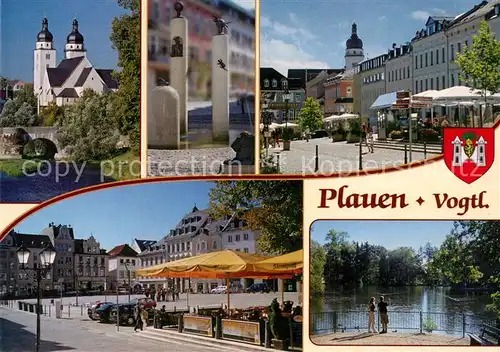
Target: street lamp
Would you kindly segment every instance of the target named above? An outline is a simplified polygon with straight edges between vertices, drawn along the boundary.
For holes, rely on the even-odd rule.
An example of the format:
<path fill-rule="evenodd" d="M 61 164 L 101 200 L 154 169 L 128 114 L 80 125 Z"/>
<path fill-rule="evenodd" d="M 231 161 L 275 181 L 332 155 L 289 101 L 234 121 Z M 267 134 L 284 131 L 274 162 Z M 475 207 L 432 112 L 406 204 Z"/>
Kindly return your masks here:
<path fill-rule="evenodd" d="M 40 341 L 40 317 L 41 313 L 40 309 L 41 303 L 41 284 L 42 278 L 46 276 L 50 271 L 55 259 L 56 253 L 51 243 L 48 243 L 39 254 L 40 261 L 40 265 L 32 268 L 27 267 L 28 262 L 31 252 L 23 245 L 17 249 L 16 253 L 21 269 L 36 275 L 37 287 L 37 304 L 36 313 L 37 317 L 36 324 L 36 350 L 39 351 Z"/>
<path fill-rule="evenodd" d="M 284 79 L 281 83 L 282 83 L 283 98 L 285 102 L 285 129 L 287 129 L 288 115 L 288 108 L 289 100 L 291 99 L 291 95 L 289 92 L 288 85 L 288 81 Z"/>
<path fill-rule="evenodd" d="M 129 262 L 125 261 L 125 264 L 124 264 L 127 271 L 128 283 L 128 301 L 130 304 L 131 299 L 130 295 L 131 283 L 130 270 L 129 266 Z"/>

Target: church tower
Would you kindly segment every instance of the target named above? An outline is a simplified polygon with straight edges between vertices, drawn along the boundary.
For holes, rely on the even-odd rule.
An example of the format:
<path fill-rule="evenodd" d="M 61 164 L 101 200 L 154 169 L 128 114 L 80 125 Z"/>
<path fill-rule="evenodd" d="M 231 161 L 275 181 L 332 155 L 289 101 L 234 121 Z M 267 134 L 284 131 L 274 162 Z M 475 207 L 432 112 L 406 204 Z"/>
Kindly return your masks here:
<path fill-rule="evenodd" d="M 345 69 L 348 70 L 353 68 L 357 64 L 364 60 L 363 44 L 362 40 L 358 37 L 357 32 L 357 25 L 353 22 L 352 29 L 352 33 L 350 38 L 346 41 L 345 62 Z"/>
<path fill-rule="evenodd" d="M 69 59 L 77 57 L 86 56 L 86 51 L 84 47 L 84 38 L 79 31 L 78 26 L 78 21 L 74 18 L 73 23 L 72 32 L 68 35 L 67 40 L 65 47 L 65 59 Z"/>
<path fill-rule="evenodd" d="M 42 23 L 42 28 L 37 37 L 36 45 L 34 51 L 34 74 L 33 87 L 35 95 L 40 95 L 46 70 L 46 68 L 52 68 L 56 67 L 56 51 L 53 45 L 53 36 L 48 28 L 48 22 L 47 18 L 43 18 Z"/>

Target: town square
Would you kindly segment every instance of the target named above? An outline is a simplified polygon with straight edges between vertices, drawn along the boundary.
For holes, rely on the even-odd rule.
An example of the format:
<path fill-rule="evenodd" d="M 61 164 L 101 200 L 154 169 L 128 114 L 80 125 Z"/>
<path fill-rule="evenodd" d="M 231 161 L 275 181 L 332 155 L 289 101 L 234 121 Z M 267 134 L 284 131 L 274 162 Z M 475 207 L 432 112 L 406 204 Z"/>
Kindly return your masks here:
<path fill-rule="evenodd" d="M 16 346 L 16 341 L 7 336 L 19 329 L 27 336 L 22 343 L 41 350 L 79 347 L 86 351 L 93 349 L 90 340 L 98 346 L 113 348 L 157 348 L 171 342 L 203 345 L 213 349 L 220 345 L 223 350 L 281 348 L 301 349 L 302 343 L 302 269 L 303 265 L 302 236 L 302 181 L 210 181 L 168 182 L 117 187 L 87 193 L 39 210 L 9 231 L 0 244 L 0 268 L 1 322 L 8 346 Z M 146 204 L 161 204 L 168 198 L 177 200 L 173 206 L 164 205 L 153 210 Z M 71 331 L 67 335 L 53 332 L 60 325 Z M 137 216 L 142 218 L 148 227 L 136 221 Z M 275 219 L 276 223 L 268 223 L 267 217 Z M 188 346 L 179 346 L 179 351 L 187 350 Z M 121 218 L 119 224 L 110 218 Z"/>

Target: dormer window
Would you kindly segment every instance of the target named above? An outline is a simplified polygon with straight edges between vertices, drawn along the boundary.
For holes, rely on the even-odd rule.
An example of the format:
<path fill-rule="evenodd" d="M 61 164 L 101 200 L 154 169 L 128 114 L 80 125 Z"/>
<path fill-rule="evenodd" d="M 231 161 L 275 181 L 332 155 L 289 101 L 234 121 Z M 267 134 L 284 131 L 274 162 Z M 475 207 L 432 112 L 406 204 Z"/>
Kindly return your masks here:
<path fill-rule="evenodd" d="M 268 88 L 269 87 L 269 83 L 270 83 L 268 79 L 265 79 L 264 82 L 264 87 Z"/>
<path fill-rule="evenodd" d="M 278 80 L 274 79 L 272 81 L 272 88 L 277 88 L 277 81 Z"/>

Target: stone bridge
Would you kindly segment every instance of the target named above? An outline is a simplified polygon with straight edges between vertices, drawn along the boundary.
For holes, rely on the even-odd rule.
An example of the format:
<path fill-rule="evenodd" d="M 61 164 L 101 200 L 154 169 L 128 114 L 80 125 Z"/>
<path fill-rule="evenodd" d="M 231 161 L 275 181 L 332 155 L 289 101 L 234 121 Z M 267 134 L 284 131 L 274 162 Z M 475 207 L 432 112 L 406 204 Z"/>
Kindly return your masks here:
<path fill-rule="evenodd" d="M 57 150 L 57 156 L 60 157 L 64 155 L 64 154 L 56 138 L 57 127 L 36 127 L 0 127 L 0 136 L 6 136 L 10 135 L 15 134 L 18 129 L 20 129 L 25 132 L 24 139 L 25 137 L 25 142 L 39 138 L 43 138 L 49 140 L 53 142 Z"/>

